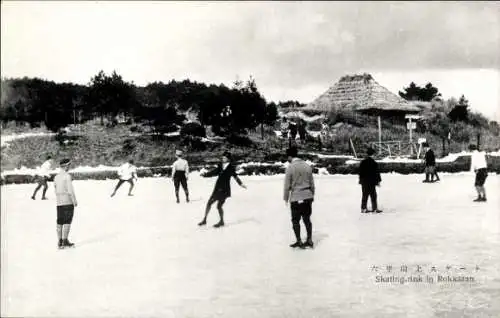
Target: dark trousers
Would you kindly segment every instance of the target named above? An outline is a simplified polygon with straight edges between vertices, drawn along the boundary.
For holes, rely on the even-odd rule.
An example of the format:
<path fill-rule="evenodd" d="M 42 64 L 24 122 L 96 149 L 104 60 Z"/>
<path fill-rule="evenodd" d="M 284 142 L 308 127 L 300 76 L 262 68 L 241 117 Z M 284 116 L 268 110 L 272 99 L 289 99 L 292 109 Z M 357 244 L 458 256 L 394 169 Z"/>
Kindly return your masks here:
<path fill-rule="evenodd" d="M 436 166 L 426 166 L 425 171 L 425 180 L 428 181 L 434 181 L 434 177 L 436 177 L 436 180 L 440 180 L 439 175 L 438 177 Z"/>
<path fill-rule="evenodd" d="M 33 193 L 32 198 L 35 198 L 38 191 L 43 187 L 42 199 L 43 198 L 45 198 L 48 187 L 48 182 L 49 178 L 44 176 L 38 176 L 37 178 L 37 182 L 38 184 L 36 188 Z"/>
<path fill-rule="evenodd" d="M 114 190 L 114 194 L 120 188 L 122 184 L 126 182 L 130 183 L 129 194 L 130 194 L 134 186 L 133 178 L 131 178 L 127 180 L 120 179 L 117 184 Z"/>
<path fill-rule="evenodd" d="M 292 223 L 295 236 L 297 241 L 301 241 L 300 230 L 300 220 L 302 219 L 304 223 L 306 229 L 307 235 L 307 239 L 309 242 L 312 238 L 312 224 L 310 219 L 312 212 L 312 205 L 313 199 L 308 199 L 301 202 L 302 203 L 296 202 L 290 202 L 291 209 Z"/>
<path fill-rule="evenodd" d="M 174 182 L 175 193 L 176 195 L 177 200 L 179 200 L 179 190 L 181 184 L 187 199 L 189 195 L 186 176 L 185 171 L 176 171 L 173 178 Z"/>
<path fill-rule="evenodd" d="M 362 184 L 362 192 L 361 209 L 366 209 L 368 197 L 372 198 L 371 199 L 372 209 L 375 210 L 378 208 L 377 205 L 377 198 L 376 185 L 372 184 Z"/>

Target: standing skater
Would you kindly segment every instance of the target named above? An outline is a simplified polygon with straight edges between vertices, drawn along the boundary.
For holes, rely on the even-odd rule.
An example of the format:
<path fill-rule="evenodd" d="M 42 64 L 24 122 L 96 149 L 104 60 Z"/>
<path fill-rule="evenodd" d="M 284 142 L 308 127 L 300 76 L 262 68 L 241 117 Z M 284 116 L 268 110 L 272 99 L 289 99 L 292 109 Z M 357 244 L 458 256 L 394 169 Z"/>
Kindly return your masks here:
<path fill-rule="evenodd" d="M 475 180 L 475 187 L 479 197 L 472 201 L 477 202 L 487 202 L 484 184 L 486 179 L 488 175 L 487 166 L 486 154 L 482 151 L 478 151 L 477 147 L 474 145 L 470 145 L 469 148 L 472 152 L 471 159 L 471 171 L 474 171 L 476 173 Z"/>
<path fill-rule="evenodd" d="M 297 241 L 289 246 L 294 248 L 298 247 L 302 248 L 309 247 L 313 248 L 312 233 L 312 224 L 310 219 L 312 212 L 312 203 L 314 199 L 315 188 L 312 169 L 307 163 L 298 157 L 298 152 L 296 147 L 289 147 L 286 152 L 288 159 L 290 163 L 285 172 L 284 189 L 284 199 L 286 204 L 290 203 L 293 230 Z M 306 243 L 302 243 L 300 231 L 300 220 L 302 219 L 306 229 L 307 235 Z"/>
<path fill-rule="evenodd" d="M 189 202 L 189 194 L 188 190 L 187 181 L 189 173 L 189 166 L 187 160 L 184 159 L 182 151 L 176 149 L 176 154 L 177 160 L 173 163 L 172 168 L 172 178 L 174 183 L 176 199 L 177 203 L 180 203 L 179 196 L 179 186 L 182 185 L 186 198 L 186 202 Z"/>
<path fill-rule="evenodd" d="M 72 179 L 69 173 L 70 161 L 69 159 L 64 159 L 60 162 L 61 170 L 55 177 L 54 182 L 57 205 L 57 226 L 58 246 L 60 249 L 74 246 L 74 243 L 69 242 L 68 237 L 73 219 L 74 209 L 77 205 L 77 202 L 72 183 Z"/>
<path fill-rule="evenodd" d="M 38 183 L 38 184 L 32 195 L 31 199 L 35 200 L 37 192 L 43 187 L 42 198 L 42 200 L 47 200 L 46 195 L 46 194 L 48 187 L 48 183 L 50 176 L 50 171 L 52 167 L 53 162 L 52 158 L 49 154 L 46 158 L 46 160 L 41 166 L 37 174 L 36 179 Z"/>
<path fill-rule="evenodd" d="M 235 167 L 231 160 L 231 154 L 226 151 L 222 157 L 222 163 L 215 169 L 203 175 L 206 177 L 218 176 L 213 192 L 206 205 L 205 214 L 204 219 L 197 225 L 201 226 L 206 225 L 207 217 L 213 203 L 217 202 L 217 208 L 219 213 L 220 221 L 213 226 L 217 228 L 223 226 L 224 226 L 224 212 L 222 207 L 225 202 L 231 195 L 230 181 L 232 176 L 242 188 L 246 188 L 236 173 Z"/>
<path fill-rule="evenodd" d="M 377 163 L 372 157 L 375 152 L 374 148 L 367 148 L 367 157 L 361 161 L 359 169 L 359 184 L 361 184 L 362 188 L 361 213 L 368 213 L 367 206 L 367 201 L 369 196 L 371 198 L 372 210 L 371 212 L 379 213 L 383 212 L 377 208 L 377 197 L 376 186 L 380 186 L 381 178 Z"/>
<path fill-rule="evenodd" d="M 436 181 L 440 181 L 440 179 L 437 173 L 436 165 L 436 161 L 434 152 L 431 148 L 428 143 L 424 143 L 423 145 L 425 153 L 425 180 L 422 181 L 425 183 L 434 182 L 434 177 L 436 177 Z M 430 179 L 429 181 L 429 177 L 430 175 Z"/>
<path fill-rule="evenodd" d="M 134 188 L 134 184 L 133 180 L 135 179 L 137 182 L 137 168 L 133 165 L 134 161 L 133 160 L 129 160 L 129 161 L 122 165 L 118 170 L 119 180 L 111 196 L 112 198 L 116 193 L 116 192 L 123 183 L 126 182 L 130 183 L 130 186 L 128 195 L 132 197 L 132 189 Z"/>

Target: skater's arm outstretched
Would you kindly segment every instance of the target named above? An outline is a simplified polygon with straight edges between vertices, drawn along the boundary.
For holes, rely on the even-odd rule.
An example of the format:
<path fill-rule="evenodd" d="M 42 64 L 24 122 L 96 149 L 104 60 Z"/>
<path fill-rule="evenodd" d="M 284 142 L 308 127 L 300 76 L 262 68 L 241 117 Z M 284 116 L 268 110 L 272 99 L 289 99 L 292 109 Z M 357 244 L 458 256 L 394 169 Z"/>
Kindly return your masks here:
<path fill-rule="evenodd" d="M 231 171 L 232 175 L 237 182 L 241 187 L 246 188 L 246 187 L 236 173 L 236 170 L 234 166 L 233 166 Z"/>
<path fill-rule="evenodd" d="M 222 168 L 221 165 L 218 165 L 217 167 L 212 170 L 211 170 L 204 174 L 204 177 L 213 177 L 219 175 L 221 168 Z"/>

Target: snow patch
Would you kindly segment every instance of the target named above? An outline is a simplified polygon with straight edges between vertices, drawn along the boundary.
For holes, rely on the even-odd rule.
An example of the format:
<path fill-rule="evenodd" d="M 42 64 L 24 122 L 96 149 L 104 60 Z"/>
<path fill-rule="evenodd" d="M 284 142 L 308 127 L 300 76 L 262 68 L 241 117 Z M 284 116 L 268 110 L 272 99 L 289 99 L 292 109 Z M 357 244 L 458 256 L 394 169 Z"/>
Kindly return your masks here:
<path fill-rule="evenodd" d="M 31 137 L 46 136 L 51 136 L 56 134 L 54 133 L 50 133 L 40 132 L 38 133 L 25 133 L 9 135 L 0 136 L 0 141 L 1 147 L 8 147 L 8 143 L 14 140 L 18 139 L 22 139 Z"/>

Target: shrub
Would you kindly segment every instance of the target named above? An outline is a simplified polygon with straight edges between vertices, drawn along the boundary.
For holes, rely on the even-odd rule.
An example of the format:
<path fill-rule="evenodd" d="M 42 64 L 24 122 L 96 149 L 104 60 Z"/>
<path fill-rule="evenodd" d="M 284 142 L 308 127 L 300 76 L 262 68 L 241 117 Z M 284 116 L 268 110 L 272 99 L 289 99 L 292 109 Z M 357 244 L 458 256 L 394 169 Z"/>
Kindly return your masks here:
<path fill-rule="evenodd" d="M 206 137 L 206 132 L 204 127 L 198 123 L 194 122 L 191 122 L 186 124 L 181 127 L 180 133 L 181 137 L 188 136 Z"/>
<path fill-rule="evenodd" d="M 207 149 L 207 147 L 200 137 L 190 135 L 186 135 L 181 137 L 181 143 L 180 141 L 181 146 L 187 147 L 189 149 L 193 151 L 203 151 Z"/>
<path fill-rule="evenodd" d="M 246 135 L 230 134 L 226 139 L 226 141 L 233 145 L 237 146 L 246 147 L 250 147 L 254 146 L 254 144 L 251 139 L 247 136 Z"/>
<path fill-rule="evenodd" d="M 129 138 L 124 140 L 123 145 L 122 147 L 124 152 L 132 152 L 135 148 L 134 140 Z"/>

